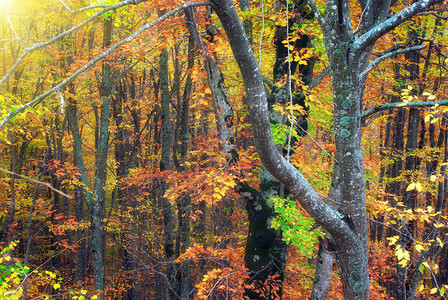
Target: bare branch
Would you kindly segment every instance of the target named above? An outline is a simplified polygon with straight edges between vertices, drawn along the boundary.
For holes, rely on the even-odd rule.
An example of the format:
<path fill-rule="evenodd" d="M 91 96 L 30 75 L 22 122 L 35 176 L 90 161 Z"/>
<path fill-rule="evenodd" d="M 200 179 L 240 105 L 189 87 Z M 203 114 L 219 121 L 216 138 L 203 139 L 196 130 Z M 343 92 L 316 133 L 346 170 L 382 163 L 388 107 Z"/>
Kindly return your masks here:
<path fill-rule="evenodd" d="M 420 0 L 405 8 L 401 11 L 371 29 L 356 39 L 354 45 L 353 50 L 356 51 L 364 49 L 369 46 L 373 45 L 376 41 L 380 37 L 415 15 L 436 4 L 444 2 L 442 0 Z"/>
<path fill-rule="evenodd" d="M 8 174 L 22 178 L 35 183 L 46 186 L 52 190 L 60 194 L 65 197 L 70 198 L 68 199 L 73 199 L 73 197 L 55 188 L 50 184 L 46 182 L 39 181 L 23 175 L 1 168 L 0 167 L 0 171 L 1 171 Z"/>
<path fill-rule="evenodd" d="M 19 42 L 20 46 L 23 48 L 24 46 L 21 39 L 20 39 L 15 30 L 11 22 L 10 16 L 8 14 L 8 22 L 10 26 L 11 30 L 13 33 L 15 37 Z M 0 85 L 1 87 L 1 83 L 0 81 Z"/>
<path fill-rule="evenodd" d="M 58 0 L 69 12 L 70 14 L 75 15 L 81 12 L 94 9 L 103 8 L 103 9 L 109 7 L 109 5 L 100 4 L 89 6 L 82 7 L 78 9 L 74 10 L 70 9 L 65 3 L 60 0 Z M 127 4 L 139 4 L 134 1 L 131 1 L 131 2 Z"/>
<path fill-rule="evenodd" d="M 68 5 L 67 5 L 61 0 L 57 0 L 72 14 L 73 12 Z"/>
<path fill-rule="evenodd" d="M 435 11 L 425 11 L 427 12 L 422 12 L 417 14 L 418 16 L 431 15 L 432 15 L 440 19 L 447 20 L 448 20 L 448 15 L 445 16 L 440 14 Z"/>
<path fill-rule="evenodd" d="M 329 74 L 331 70 L 330 66 L 327 66 L 316 78 L 312 80 L 312 81 L 309 85 L 309 89 L 312 89 L 317 86 L 320 82 L 324 78 Z"/>
<path fill-rule="evenodd" d="M 412 41 L 416 39 L 416 37 L 411 37 L 406 41 L 402 43 L 399 43 L 395 44 L 386 50 L 381 52 L 373 52 L 372 55 L 379 57 L 385 55 L 394 51 L 408 47 Z"/>
<path fill-rule="evenodd" d="M 44 93 L 23 105 L 15 110 L 10 112 L 1 120 L 0 125 L 0 129 L 10 120 L 19 113 L 31 106 L 39 103 L 51 94 L 60 90 L 65 86 L 71 82 L 77 77 L 88 69 L 94 66 L 98 62 L 113 52 L 118 48 L 127 43 L 133 40 L 137 37 L 143 32 L 147 30 L 166 19 L 172 16 L 178 12 L 186 8 L 191 7 L 211 5 L 209 1 L 202 1 L 200 2 L 192 2 L 181 5 L 175 8 L 169 12 L 163 15 L 157 19 L 141 27 L 131 35 L 124 39 L 116 43 L 109 48 L 101 54 L 91 60 L 86 64 L 73 73 L 73 74 L 52 88 L 48 90 Z M 128 0 L 124 2 L 133 3 L 133 0 Z"/>
<path fill-rule="evenodd" d="M 393 51 L 386 54 L 378 58 L 369 64 L 365 70 L 359 75 L 359 79 L 360 81 L 364 81 L 369 73 L 371 71 L 380 63 L 385 60 L 388 59 L 393 56 L 412 51 L 416 50 L 420 50 L 426 48 L 426 46 L 424 45 L 417 45 L 419 46 L 415 46 L 403 49 Z"/>
<path fill-rule="evenodd" d="M 374 114 L 384 110 L 398 108 L 422 107 L 443 106 L 447 106 L 448 104 L 448 100 L 440 100 L 442 101 L 426 102 L 406 102 L 390 103 L 374 107 L 361 114 L 361 119 L 364 120 Z"/>
<path fill-rule="evenodd" d="M 25 48 L 23 52 L 19 57 L 14 64 L 3 77 L 0 81 L 0 86 L 9 78 L 18 67 L 27 55 L 32 52 L 38 49 L 45 47 L 58 41 L 80 28 L 84 26 L 91 21 L 97 17 L 109 11 L 114 10 L 119 8 L 130 4 L 134 4 L 134 0 L 126 0 L 116 4 L 108 6 L 101 10 L 97 12 L 79 24 L 64 32 L 58 35 L 52 39 L 46 42 L 37 43 L 28 48 Z"/>

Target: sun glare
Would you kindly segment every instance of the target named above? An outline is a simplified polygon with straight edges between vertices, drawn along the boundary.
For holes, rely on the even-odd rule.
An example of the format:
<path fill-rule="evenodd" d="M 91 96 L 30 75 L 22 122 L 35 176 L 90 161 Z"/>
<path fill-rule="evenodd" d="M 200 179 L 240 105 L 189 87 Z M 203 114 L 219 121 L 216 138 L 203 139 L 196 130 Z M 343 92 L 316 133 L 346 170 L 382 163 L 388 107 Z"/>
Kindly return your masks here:
<path fill-rule="evenodd" d="M 7 5 L 10 0 L 0 0 L 0 9 L 4 10 L 2 9 L 6 8 Z"/>

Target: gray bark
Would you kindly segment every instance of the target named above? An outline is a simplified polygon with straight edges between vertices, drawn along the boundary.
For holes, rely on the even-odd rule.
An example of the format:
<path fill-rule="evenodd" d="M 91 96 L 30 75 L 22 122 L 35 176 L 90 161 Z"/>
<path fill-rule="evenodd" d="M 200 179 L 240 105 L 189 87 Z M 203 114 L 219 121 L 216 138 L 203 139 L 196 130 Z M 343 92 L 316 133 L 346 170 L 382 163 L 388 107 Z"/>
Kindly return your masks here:
<path fill-rule="evenodd" d="M 109 133 L 109 126 L 110 106 L 112 94 L 112 75 L 113 69 L 110 64 L 106 61 L 103 66 L 102 82 L 100 90 L 101 102 L 101 110 L 98 122 L 98 139 L 96 144 L 95 163 L 95 178 L 93 192 L 92 202 L 88 203 L 91 215 L 90 234 L 91 238 L 90 242 L 94 284 L 95 288 L 102 292 L 99 297 L 104 298 L 105 280 L 105 233 L 103 229 L 104 224 L 103 220 L 105 216 L 105 205 L 106 197 L 104 188 L 106 183 L 107 175 L 107 161 Z M 103 29 L 104 31 L 103 43 L 105 47 L 111 46 L 113 31 L 113 18 L 109 16 L 109 19 L 104 19 Z"/>
<path fill-rule="evenodd" d="M 312 293 L 310 299 L 313 300 L 324 300 L 327 296 L 331 280 L 332 271 L 333 267 L 333 263 L 335 258 L 333 253 L 334 249 L 330 249 L 331 245 L 327 238 L 320 242 L 319 247 L 317 260 L 316 265 L 316 272 L 314 280 L 313 285 Z"/>
<path fill-rule="evenodd" d="M 335 142 L 336 146 L 334 171 L 330 193 L 332 199 L 341 203 L 337 211 L 325 203 L 316 193 L 303 176 L 276 151 L 270 128 L 266 96 L 260 70 L 245 34 L 244 29 L 231 0 L 212 0 L 212 5 L 223 25 L 244 81 L 248 109 L 257 151 L 265 167 L 286 186 L 300 203 L 316 221 L 329 233 L 337 251 L 337 261 L 343 285 L 345 299 L 369 299 L 368 255 L 367 250 L 367 222 L 363 162 L 361 138 L 361 120 L 363 83 L 360 76 L 368 65 L 372 49 L 377 39 L 420 11 L 438 2 L 421 0 L 385 21 L 389 5 L 371 5 L 366 8 L 373 17 L 369 17 L 368 21 L 362 21 L 363 33 L 358 37 L 354 36 L 350 23 L 350 9 L 348 1 L 327 1 L 326 15 L 322 16 L 313 1 L 308 1 L 312 8 L 324 32 L 324 41 L 329 59 L 333 78 L 334 120 Z"/>
<path fill-rule="evenodd" d="M 70 99 L 67 109 L 67 117 L 73 140 L 73 152 L 74 166 L 80 171 L 80 180 L 83 184 L 76 187 L 75 194 L 75 217 L 77 222 L 81 222 L 84 221 L 84 208 L 85 202 L 92 203 L 92 195 L 90 191 L 90 185 L 87 178 L 86 169 L 84 165 L 82 150 L 82 144 L 78 121 L 77 104 L 73 99 Z M 78 280 L 82 280 L 86 277 L 87 258 L 85 236 L 85 229 L 77 229 L 77 238 L 80 243 L 80 247 L 77 254 L 77 264 L 76 277 Z"/>

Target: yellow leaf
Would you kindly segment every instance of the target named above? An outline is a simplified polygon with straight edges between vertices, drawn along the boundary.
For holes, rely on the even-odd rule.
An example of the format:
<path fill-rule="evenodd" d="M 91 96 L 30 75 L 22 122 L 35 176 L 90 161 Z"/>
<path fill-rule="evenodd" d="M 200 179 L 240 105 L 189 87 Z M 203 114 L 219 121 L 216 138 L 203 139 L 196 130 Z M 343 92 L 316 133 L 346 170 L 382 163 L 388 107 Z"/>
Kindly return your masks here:
<path fill-rule="evenodd" d="M 392 236 L 394 237 L 390 237 L 386 238 L 389 240 L 389 245 L 394 245 L 399 238 L 399 236 Z"/>
<path fill-rule="evenodd" d="M 444 244 L 443 243 L 439 237 L 436 237 L 437 242 L 438 242 L 440 247 L 443 248 Z"/>
<path fill-rule="evenodd" d="M 414 183 L 409 184 L 409 185 L 406 190 L 406 191 L 410 191 L 415 189 L 416 187 L 416 183 L 412 182 Z"/>
<path fill-rule="evenodd" d="M 435 175 L 431 175 L 430 180 L 431 182 L 435 182 L 437 180 L 437 176 Z"/>
<path fill-rule="evenodd" d="M 419 252 L 420 252 L 425 248 L 421 245 L 419 244 L 415 246 L 415 249 Z"/>
<path fill-rule="evenodd" d="M 98 297 L 99 296 L 95 295 L 90 298 L 93 300 L 98 299 Z"/>
<path fill-rule="evenodd" d="M 53 288 L 57 290 L 58 289 L 61 287 L 59 283 L 57 283 L 53 285 Z"/>
<path fill-rule="evenodd" d="M 416 190 L 419 192 L 421 192 L 423 189 L 420 183 L 418 181 L 415 186 Z"/>
<path fill-rule="evenodd" d="M 403 268 L 407 267 L 407 261 L 405 260 L 400 260 L 398 264 Z"/>
<path fill-rule="evenodd" d="M 426 123 L 430 121 L 431 117 L 431 115 L 426 115 L 424 119 L 424 120 Z"/>
<path fill-rule="evenodd" d="M 428 100 L 432 100 L 436 99 L 436 96 L 432 95 L 431 94 L 428 98 Z"/>
<path fill-rule="evenodd" d="M 430 93 L 425 91 L 425 93 L 424 91 L 422 95 L 426 97 L 426 96 L 430 96 L 432 94 Z"/>
<path fill-rule="evenodd" d="M 403 259 L 405 255 L 404 250 L 403 252 L 402 248 L 400 248 L 395 252 L 397 253 L 395 253 L 397 257 L 400 261 L 403 260 Z"/>
<path fill-rule="evenodd" d="M 436 288 L 432 288 L 430 292 L 430 294 L 435 294 L 436 293 L 438 289 Z"/>
<path fill-rule="evenodd" d="M 424 289 L 424 285 L 422 284 L 420 284 L 418 290 L 420 292 L 422 292 Z"/>

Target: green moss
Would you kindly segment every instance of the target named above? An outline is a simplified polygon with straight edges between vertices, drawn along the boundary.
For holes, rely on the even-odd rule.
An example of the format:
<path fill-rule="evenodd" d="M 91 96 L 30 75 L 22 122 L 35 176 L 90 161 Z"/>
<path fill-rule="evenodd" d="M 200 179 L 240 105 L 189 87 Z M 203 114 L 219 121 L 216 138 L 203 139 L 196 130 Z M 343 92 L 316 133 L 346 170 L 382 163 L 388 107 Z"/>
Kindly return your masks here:
<path fill-rule="evenodd" d="M 350 131 L 344 128 L 342 129 L 341 130 L 341 135 L 343 138 L 347 138 L 351 135 Z"/>
<path fill-rule="evenodd" d="M 344 116 L 346 117 L 342 117 L 340 120 L 340 123 L 342 127 L 347 128 L 349 126 L 350 122 L 350 117 Z"/>

